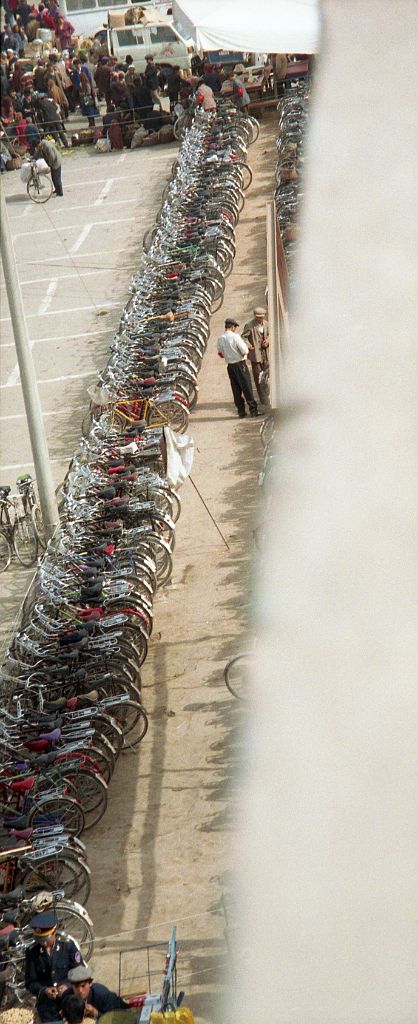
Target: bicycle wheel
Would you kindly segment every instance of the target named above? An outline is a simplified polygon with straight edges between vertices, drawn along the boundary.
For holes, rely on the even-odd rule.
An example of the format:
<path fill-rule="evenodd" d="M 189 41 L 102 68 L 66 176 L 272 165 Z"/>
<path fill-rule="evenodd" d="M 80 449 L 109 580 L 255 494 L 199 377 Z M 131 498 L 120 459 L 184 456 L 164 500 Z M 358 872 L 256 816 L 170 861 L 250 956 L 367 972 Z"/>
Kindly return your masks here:
<path fill-rule="evenodd" d="M 182 433 L 186 430 L 188 424 L 189 414 L 188 409 L 175 399 L 167 399 L 159 402 L 151 413 L 149 421 L 149 427 L 153 426 L 153 419 L 159 424 L 161 418 L 161 414 L 166 417 L 170 425 L 175 432 Z"/>
<path fill-rule="evenodd" d="M 0 573 L 6 571 L 11 561 L 12 553 L 12 549 L 8 539 L 6 535 L 3 531 L 0 531 Z"/>
<path fill-rule="evenodd" d="M 123 733 L 118 723 L 112 713 L 112 707 L 109 707 L 109 714 L 105 711 L 94 716 L 94 720 L 95 728 L 102 738 L 106 738 L 110 744 L 115 753 L 115 761 L 118 757 L 123 746 Z"/>
<path fill-rule="evenodd" d="M 32 567 L 36 562 L 38 551 L 38 540 L 32 520 L 26 518 L 24 519 L 18 519 L 15 524 L 13 532 L 13 544 L 16 555 L 20 563 L 26 568 Z"/>
<path fill-rule="evenodd" d="M 77 794 L 77 797 L 83 809 L 85 817 L 85 829 L 87 830 L 91 828 L 100 821 L 107 807 L 108 789 L 106 782 L 97 774 L 85 768 L 72 768 L 68 762 L 66 768 L 66 777 Z"/>
<path fill-rule="evenodd" d="M 70 937 L 75 940 L 80 949 L 84 960 L 88 961 L 92 956 L 94 948 L 94 931 L 93 924 L 87 912 L 81 904 L 77 902 L 69 900 L 60 900 L 53 903 L 53 908 L 59 920 L 58 928 L 61 934 L 63 932 Z"/>
<path fill-rule="evenodd" d="M 114 715 L 123 732 L 124 737 L 123 748 L 125 751 L 137 745 L 144 737 L 148 729 L 148 719 L 146 711 L 142 704 L 131 700 L 121 704 L 118 708 L 114 709 Z"/>
<path fill-rule="evenodd" d="M 31 827 L 39 827 L 52 824 L 62 824 L 66 833 L 77 836 L 81 834 L 85 826 L 85 818 L 83 810 L 79 802 L 74 798 L 67 796 L 45 796 L 38 801 L 31 809 L 28 818 L 28 825 Z"/>
<path fill-rule="evenodd" d="M 91 884 L 90 879 L 90 870 L 86 864 L 74 859 L 63 852 L 55 855 L 42 858 L 30 864 L 22 880 L 26 895 L 31 895 L 45 889 L 52 891 L 59 889 L 63 890 L 67 899 L 77 895 L 82 905 L 86 902 L 90 893 Z"/>
<path fill-rule="evenodd" d="M 31 200 L 37 203 L 45 203 L 51 197 L 53 189 L 52 182 L 50 175 L 41 176 L 32 174 L 27 184 L 27 192 Z"/>
<path fill-rule="evenodd" d="M 260 126 L 258 121 L 252 115 L 245 115 L 248 126 L 250 130 L 249 145 L 253 144 L 257 140 L 259 136 L 260 130 Z"/>
<path fill-rule="evenodd" d="M 40 509 L 38 505 L 33 505 L 31 512 L 31 517 L 38 543 L 42 549 L 46 549 L 47 543 L 43 522 L 42 514 Z"/>
<path fill-rule="evenodd" d="M 252 656 L 248 651 L 237 655 L 229 660 L 225 666 L 224 673 L 224 678 L 227 688 L 233 697 L 240 701 L 245 701 L 248 689 L 248 670 Z"/>
<path fill-rule="evenodd" d="M 240 161 L 237 165 L 240 170 L 242 178 L 242 187 L 244 191 L 249 187 L 252 182 L 253 176 L 252 171 L 249 165 L 245 161 Z"/>

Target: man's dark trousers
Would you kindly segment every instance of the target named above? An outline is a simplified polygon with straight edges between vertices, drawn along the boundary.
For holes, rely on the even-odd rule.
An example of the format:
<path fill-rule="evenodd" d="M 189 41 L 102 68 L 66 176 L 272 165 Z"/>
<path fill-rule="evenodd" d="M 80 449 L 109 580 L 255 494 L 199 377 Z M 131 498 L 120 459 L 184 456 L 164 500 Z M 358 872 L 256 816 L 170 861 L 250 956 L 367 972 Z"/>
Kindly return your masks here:
<path fill-rule="evenodd" d="M 60 165 L 58 168 L 51 168 L 51 176 L 55 191 L 59 196 L 63 196 L 62 179 L 62 169 Z"/>
<path fill-rule="evenodd" d="M 245 406 L 244 397 L 249 405 L 250 413 L 257 413 L 257 405 L 253 395 L 250 375 L 245 360 L 234 363 L 228 363 L 227 368 L 235 404 L 240 417 L 245 416 Z"/>

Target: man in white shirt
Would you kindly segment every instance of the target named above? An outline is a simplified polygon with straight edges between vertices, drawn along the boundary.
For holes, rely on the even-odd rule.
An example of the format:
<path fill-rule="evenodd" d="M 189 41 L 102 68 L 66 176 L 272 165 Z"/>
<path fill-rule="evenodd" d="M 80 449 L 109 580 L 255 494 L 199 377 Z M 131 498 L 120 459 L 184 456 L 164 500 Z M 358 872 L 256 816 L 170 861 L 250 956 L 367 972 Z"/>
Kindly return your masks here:
<path fill-rule="evenodd" d="M 238 324 L 233 318 L 225 320 L 225 333 L 219 337 L 217 344 L 218 355 L 225 360 L 232 391 L 239 418 L 246 417 L 245 401 L 247 402 L 251 417 L 258 416 L 257 404 L 254 399 L 249 371 L 246 363 L 249 347 L 240 335 L 236 331 Z"/>

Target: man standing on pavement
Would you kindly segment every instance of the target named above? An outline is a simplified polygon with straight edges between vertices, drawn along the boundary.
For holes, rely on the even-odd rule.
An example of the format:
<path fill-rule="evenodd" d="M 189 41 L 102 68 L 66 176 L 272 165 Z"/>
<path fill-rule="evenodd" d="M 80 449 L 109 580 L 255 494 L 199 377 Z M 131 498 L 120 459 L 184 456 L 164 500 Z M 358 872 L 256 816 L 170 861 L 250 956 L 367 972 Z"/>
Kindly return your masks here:
<path fill-rule="evenodd" d="M 245 361 L 250 349 L 247 344 L 236 330 L 238 324 L 235 319 L 230 318 L 225 320 L 225 333 L 219 337 L 217 344 L 218 355 L 225 360 L 234 400 L 239 418 L 246 417 L 245 401 L 247 402 L 251 417 L 258 416 L 257 404 L 254 399 L 249 371 Z"/>
<path fill-rule="evenodd" d="M 68 979 L 71 984 L 73 992 L 85 1001 L 85 1008 L 84 1013 L 86 1017 L 99 1018 L 101 1015 L 113 1010 L 126 1010 L 130 1007 L 122 998 L 103 985 L 94 981 L 92 972 L 90 968 L 81 965 L 69 971 Z"/>
<path fill-rule="evenodd" d="M 260 381 L 260 375 L 268 366 L 269 329 L 267 320 L 265 319 L 266 311 L 263 307 L 256 307 L 253 312 L 254 314 L 253 319 L 246 323 L 242 332 L 242 337 L 248 342 L 249 350 L 249 360 L 251 365 L 255 386 L 261 403 L 266 404 L 268 400 L 266 388 Z"/>
<path fill-rule="evenodd" d="M 43 140 L 35 148 L 35 156 L 38 158 L 43 158 L 51 169 L 51 176 L 54 187 L 54 195 L 62 197 L 63 193 L 61 174 L 61 156 L 59 151 L 55 144 L 51 141 Z"/>

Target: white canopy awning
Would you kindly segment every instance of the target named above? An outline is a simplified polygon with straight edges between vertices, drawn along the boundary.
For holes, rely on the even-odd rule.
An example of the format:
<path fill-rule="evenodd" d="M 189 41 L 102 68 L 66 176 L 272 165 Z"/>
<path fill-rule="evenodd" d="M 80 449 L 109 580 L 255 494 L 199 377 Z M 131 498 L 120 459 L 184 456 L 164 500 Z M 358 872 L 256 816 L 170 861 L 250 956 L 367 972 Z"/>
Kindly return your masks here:
<path fill-rule="evenodd" d="M 198 50 L 212 51 L 217 50 L 276 53 L 313 53 L 318 51 L 319 27 L 318 0 L 260 0 L 259 4 L 251 0 L 173 0 L 173 11 L 174 23 L 184 38 L 192 40 Z"/>

